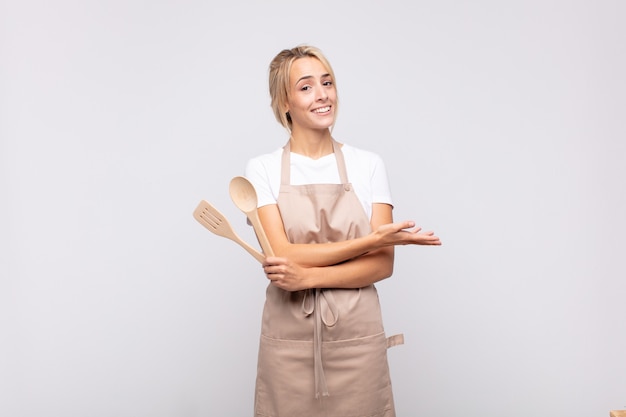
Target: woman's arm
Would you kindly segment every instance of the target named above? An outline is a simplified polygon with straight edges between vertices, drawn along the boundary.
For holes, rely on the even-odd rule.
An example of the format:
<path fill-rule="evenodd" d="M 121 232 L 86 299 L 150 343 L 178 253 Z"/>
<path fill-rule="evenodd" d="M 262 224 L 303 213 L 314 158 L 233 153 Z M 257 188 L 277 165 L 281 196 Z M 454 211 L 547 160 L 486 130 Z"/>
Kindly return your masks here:
<path fill-rule="evenodd" d="M 421 232 L 420 228 L 405 230 L 414 226 L 414 222 L 406 221 L 392 224 L 392 207 L 387 204 L 373 204 L 371 223 L 373 232 L 363 237 L 343 241 L 320 244 L 293 244 L 288 241 L 277 205 L 267 205 L 258 209 L 259 216 L 265 232 L 273 249 L 275 256 L 287 258 L 301 266 L 308 267 L 320 267 L 338 264 L 377 249 L 397 245 L 417 244 L 422 245 L 440 245 L 439 237 L 434 236 L 434 232 Z"/>
<path fill-rule="evenodd" d="M 393 242 L 405 242 L 396 244 L 406 244 L 425 241 L 435 245 L 440 241 L 431 232 L 425 233 L 420 237 L 418 231 L 403 231 L 389 232 L 410 222 L 392 224 L 392 207 L 386 204 L 373 204 L 371 224 L 374 230 L 385 230 L 380 233 L 374 232 L 367 237 L 345 242 L 322 244 L 294 245 L 291 249 L 289 244 L 282 244 L 276 257 L 267 257 L 263 267 L 266 275 L 277 287 L 290 291 L 312 288 L 358 288 L 366 286 L 391 276 L 393 269 L 394 251 Z M 319 260 L 335 258 L 337 259 L 346 258 L 328 266 L 308 266 L 297 261 L 290 255 L 303 256 L 315 252 L 314 257 Z M 334 247 L 341 255 L 332 253 Z M 400 233 L 402 237 L 396 237 Z M 367 246 L 371 243 L 372 247 Z"/>

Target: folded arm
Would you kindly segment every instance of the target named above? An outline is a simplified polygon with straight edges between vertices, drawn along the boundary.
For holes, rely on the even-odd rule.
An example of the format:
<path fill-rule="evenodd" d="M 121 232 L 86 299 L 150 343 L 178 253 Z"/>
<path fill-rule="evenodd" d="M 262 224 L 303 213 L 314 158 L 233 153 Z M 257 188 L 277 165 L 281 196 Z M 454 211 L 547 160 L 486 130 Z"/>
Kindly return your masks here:
<path fill-rule="evenodd" d="M 386 247 L 411 244 L 424 245 L 436 245 L 440 244 L 439 238 L 435 236 L 433 232 L 421 232 L 420 228 L 406 230 L 415 226 L 414 221 L 406 221 L 393 223 L 392 208 L 389 204 L 375 203 L 372 208 L 372 216 L 370 222 L 373 232 L 363 237 L 343 241 L 320 244 L 298 244 L 289 242 L 284 229 L 280 213 L 276 205 L 267 205 L 258 209 L 259 216 L 265 232 L 270 242 L 275 256 L 288 258 L 302 266 L 309 267 L 317 267 L 335 265 L 372 251 Z"/>
<path fill-rule="evenodd" d="M 371 223 L 373 232 L 364 237 L 338 242 L 319 244 L 294 244 L 289 242 L 286 236 L 278 209 L 276 205 L 265 206 L 259 209 L 259 216 L 276 256 L 267 258 L 264 267 L 265 273 L 274 285 L 289 291 L 311 288 L 358 288 L 366 286 L 390 276 L 393 270 L 394 246 L 410 244 L 433 245 L 441 244 L 433 232 L 423 232 L 418 228 L 411 230 L 405 230 L 415 225 L 412 221 L 393 223 L 392 206 L 385 204 L 373 204 Z"/>

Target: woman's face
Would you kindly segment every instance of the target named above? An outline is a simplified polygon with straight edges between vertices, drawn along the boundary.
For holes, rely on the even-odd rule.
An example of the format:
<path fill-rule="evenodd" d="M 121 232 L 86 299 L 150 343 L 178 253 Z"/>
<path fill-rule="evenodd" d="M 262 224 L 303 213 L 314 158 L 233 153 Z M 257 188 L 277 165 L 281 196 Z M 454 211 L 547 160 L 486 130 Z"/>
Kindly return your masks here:
<path fill-rule="evenodd" d="M 337 98 L 334 81 L 328 71 L 318 59 L 311 57 L 296 59 L 291 65 L 289 91 L 287 103 L 287 108 L 293 124 L 292 129 L 310 129 L 314 130 L 327 129 L 333 125 L 335 117 L 335 109 Z"/>

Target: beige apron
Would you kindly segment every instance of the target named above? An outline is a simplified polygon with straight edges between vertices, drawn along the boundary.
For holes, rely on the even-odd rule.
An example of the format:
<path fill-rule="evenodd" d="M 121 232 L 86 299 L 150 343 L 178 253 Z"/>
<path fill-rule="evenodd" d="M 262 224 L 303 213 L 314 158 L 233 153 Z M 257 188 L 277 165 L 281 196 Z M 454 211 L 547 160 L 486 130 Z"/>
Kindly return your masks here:
<path fill-rule="evenodd" d="M 267 291 L 262 323 L 255 397 L 255 417 L 394 417 L 395 413 L 387 360 L 387 348 L 402 342 L 402 334 L 387 338 L 384 333 L 377 291 L 373 285 L 358 289 L 316 289 L 292 292 L 285 291 L 270 284 Z M 278 205 L 288 239 L 293 243 L 325 243 L 355 238 L 368 234 L 371 230 L 370 223 L 348 179 L 343 155 L 339 145 L 333 140 L 333 147 L 342 184 L 290 185 L 290 143 L 284 147 L 282 159 L 281 186 L 278 199 Z"/>

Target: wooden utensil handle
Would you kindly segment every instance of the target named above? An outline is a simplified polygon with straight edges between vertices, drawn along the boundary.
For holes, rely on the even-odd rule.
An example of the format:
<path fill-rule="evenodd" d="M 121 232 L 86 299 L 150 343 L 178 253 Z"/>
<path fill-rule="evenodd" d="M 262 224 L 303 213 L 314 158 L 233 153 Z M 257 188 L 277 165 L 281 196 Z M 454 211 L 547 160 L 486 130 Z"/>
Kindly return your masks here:
<path fill-rule="evenodd" d="M 250 254 L 261 263 L 263 263 L 265 259 L 265 256 L 249 245 L 245 242 L 243 241 L 239 241 L 240 246 L 242 247 Z"/>
<path fill-rule="evenodd" d="M 249 217 L 248 217 L 254 229 L 260 244 L 265 256 L 274 256 L 274 253 L 272 249 L 269 241 L 262 226 L 259 217 L 255 216 L 256 212 L 252 212 Z"/>

